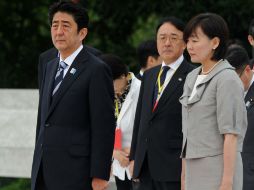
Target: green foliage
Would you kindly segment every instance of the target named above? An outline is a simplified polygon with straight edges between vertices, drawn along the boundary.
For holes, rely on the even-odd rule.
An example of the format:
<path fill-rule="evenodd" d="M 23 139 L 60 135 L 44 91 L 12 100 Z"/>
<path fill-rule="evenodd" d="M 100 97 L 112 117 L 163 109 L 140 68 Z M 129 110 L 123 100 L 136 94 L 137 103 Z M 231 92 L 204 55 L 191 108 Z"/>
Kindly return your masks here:
<path fill-rule="evenodd" d="M 0 178 L 0 190 L 30 190 L 31 186 L 30 180 L 26 179 L 16 179 L 4 178 Z"/>
<path fill-rule="evenodd" d="M 45 30 L 47 20 L 45 20 L 43 15 L 39 16 L 42 12 L 46 13 L 46 8 L 44 4 L 26 0 L 27 1 L 20 1 L 2 2 L 0 14 L 0 17 L 6 19 L 1 19 L 1 24 L 5 27 L 1 27 L 0 36 L 1 51 L 0 58 L 0 68 L 1 66 L 0 75 L 1 75 L 0 86 L 3 88 L 9 87 L 20 88 L 26 88 L 35 87 L 37 83 L 36 77 L 37 59 L 39 52 L 43 50 L 40 48 L 42 44 L 49 44 L 48 35 L 46 35 Z"/>
<path fill-rule="evenodd" d="M 153 14 L 149 15 L 145 20 L 142 18 L 138 18 L 138 19 L 134 27 L 134 30 L 130 37 L 129 42 L 133 47 L 137 47 L 140 43 L 141 42 L 146 40 L 155 39 L 156 32 L 155 30 L 157 23 L 157 22 L 159 18 L 157 15 Z"/>
<path fill-rule="evenodd" d="M 250 53 L 250 47 L 247 42 L 247 35 L 248 25 L 253 16 L 254 8 L 253 0 L 221 0 L 217 1 L 211 0 L 191 0 L 187 1 L 181 0 L 163 0 L 159 1 L 151 0 L 143 0 L 139 1 L 135 0 L 123 1 L 109 0 L 105 1 L 93 0 L 81 0 L 81 3 L 88 8 L 90 19 L 89 33 L 85 43 L 93 46 L 101 50 L 106 53 L 114 53 L 122 57 L 133 71 L 136 67 L 137 63 L 136 54 L 136 47 L 141 41 L 155 37 L 155 27 L 160 17 L 173 15 L 182 19 L 186 22 L 195 15 L 202 12 L 214 12 L 220 14 L 228 23 L 231 33 L 231 38 L 237 38 L 243 41 Z M 0 41 L 0 74 L 1 78 L 0 83 L 0 88 L 36 88 L 37 84 L 37 62 L 39 54 L 52 46 L 50 35 L 50 30 L 47 19 L 48 5 L 57 0 L 38 0 L 34 1 L 26 0 L 21 1 L 15 0 L 10 1 L 0 1 L 0 16 L 1 20 Z"/>

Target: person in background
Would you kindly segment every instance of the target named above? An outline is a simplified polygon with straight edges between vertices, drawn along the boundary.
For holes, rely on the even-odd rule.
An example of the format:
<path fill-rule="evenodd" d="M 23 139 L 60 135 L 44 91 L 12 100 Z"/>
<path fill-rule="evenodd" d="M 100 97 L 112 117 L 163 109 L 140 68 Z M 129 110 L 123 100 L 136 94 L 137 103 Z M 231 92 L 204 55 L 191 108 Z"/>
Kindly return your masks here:
<path fill-rule="evenodd" d="M 252 69 L 253 65 L 249 59 L 248 53 L 243 47 L 237 46 L 230 46 L 227 51 L 226 58 L 229 62 L 237 70 L 235 70 L 238 75 L 243 83 L 245 92 L 245 103 L 247 111 L 248 125 L 247 131 L 243 143 L 242 159 L 243 161 L 243 190 L 254 190 L 254 172 L 253 168 L 254 164 L 254 140 L 253 142 L 254 136 L 254 74 Z"/>
<path fill-rule="evenodd" d="M 112 174 L 115 176 L 116 185 L 118 190 L 132 190 L 131 175 L 129 169 L 129 158 L 132 136 L 134 120 L 137 103 L 140 89 L 141 81 L 136 78 L 133 73 L 129 72 L 128 71 L 127 67 L 123 62 L 120 57 L 112 54 L 104 54 L 99 57 L 110 67 L 112 72 L 115 95 L 115 116 L 117 120 L 116 125 L 116 129 L 115 148 L 113 152 Z"/>
<path fill-rule="evenodd" d="M 186 61 L 183 55 L 186 46 L 183 38 L 184 22 L 174 16 L 161 19 L 156 29 L 157 47 L 159 54 L 162 60 L 162 64 L 154 67 L 144 72 L 140 92 L 135 118 L 132 144 L 130 158 L 132 167 L 134 165 L 133 177 L 135 181 L 140 180 L 138 187 L 139 190 L 170 190 L 168 189 L 180 190 L 181 170 L 181 161 L 180 156 L 182 141 L 182 131 L 181 105 L 178 98 L 181 96 L 185 79 L 187 75 L 194 67 Z"/>
<path fill-rule="evenodd" d="M 51 5 L 49 9 L 49 18 L 51 29 L 51 35 L 54 46 L 59 51 L 59 56 L 46 63 L 43 70 L 38 70 L 42 77 L 40 88 L 38 115 L 36 134 L 36 143 L 34 153 L 31 178 L 31 190 L 105 190 L 108 184 L 114 142 L 115 122 L 113 104 L 114 96 L 112 75 L 109 67 L 95 56 L 87 52 L 82 43 L 88 32 L 88 26 L 89 18 L 86 9 L 74 3 L 65 1 L 61 1 Z"/>
<path fill-rule="evenodd" d="M 248 33 L 248 38 L 247 36 L 250 46 L 251 44 L 252 50 L 252 57 L 254 57 L 254 19 L 252 19 L 249 26 Z"/>
<path fill-rule="evenodd" d="M 148 40 L 140 43 L 137 49 L 137 54 L 140 67 L 141 68 L 139 72 L 136 76 L 137 78 L 141 80 L 142 77 L 144 72 L 145 71 L 149 69 L 162 63 L 162 61 L 160 57 L 157 49 L 157 45 L 155 40 Z"/>
<path fill-rule="evenodd" d="M 182 190 L 242 190 L 242 184 L 243 172 L 241 155 L 243 139 L 247 128 L 247 116 L 244 101 L 244 91 L 243 86 L 233 67 L 224 59 L 226 51 L 226 47 L 228 36 L 228 28 L 226 23 L 222 17 L 213 13 L 202 13 L 192 18 L 188 23 L 185 29 L 183 38 L 187 45 L 187 50 L 191 58 L 191 61 L 195 63 L 201 63 L 201 66 L 189 73 L 185 82 L 183 94 L 180 99 L 182 105 L 183 141 L 182 152 L 181 157 L 183 158 L 182 171 Z"/>

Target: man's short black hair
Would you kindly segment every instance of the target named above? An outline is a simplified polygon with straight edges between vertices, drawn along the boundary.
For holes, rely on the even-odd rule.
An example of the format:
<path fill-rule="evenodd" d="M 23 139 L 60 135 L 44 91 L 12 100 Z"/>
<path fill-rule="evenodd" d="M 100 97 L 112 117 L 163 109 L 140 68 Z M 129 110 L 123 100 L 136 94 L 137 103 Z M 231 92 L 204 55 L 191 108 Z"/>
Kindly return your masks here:
<path fill-rule="evenodd" d="M 252 36 L 254 39 L 254 19 L 252 19 L 249 26 L 248 34 Z"/>
<path fill-rule="evenodd" d="M 176 17 L 172 16 L 168 17 L 165 17 L 160 20 L 156 28 L 156 34 L 157 34 L 159 29 L 163 24 L 168 23 L 172 24 L 175 27 L 179 30 L 183 32 L 185 27 L 185 23 L 183 21 Z"/>
<path fill-rule="evenodd" d="M 61 12 L 70 14 L 74 19 L 77 24 L 78 28 L 78 32 L 83 28 L 88 28 L 89 18 L 88 14 L 86 9 L 80 5 L 69 1 L 59 1 L 61 2 L 57 2 L 51 5 L 49 9 L 49 13 L 48 18 L 49 16 L 49 22 L 52 27 L 52 23 L 54 15 L 58 12 Z"/>
<path fill-rule="evenodd" d="M 227 59 L 230 64 L 234 67 L 235 67 L 236 71 L 242 70 L 242 69 L 246 67 L 246 65 L 250 65 L 250 60 L 247 52 L 242 46 L 235 44 L 237 45 L 232 45 L 228 47 L 225 58 Z"/>
<path fill-rule="evenodd" d="M 159 55 L 157 48 L 157 45 L 155 40 L 146 40 L 148 41 L 144 41 L 140 43 L 137 49 L 137 54 L 139 62 L 141 68 L 146 68 L 147 64 L 147 60 L 149 56 L 151 56 L 155 58 L 156 59 L 158 59 Z"/>

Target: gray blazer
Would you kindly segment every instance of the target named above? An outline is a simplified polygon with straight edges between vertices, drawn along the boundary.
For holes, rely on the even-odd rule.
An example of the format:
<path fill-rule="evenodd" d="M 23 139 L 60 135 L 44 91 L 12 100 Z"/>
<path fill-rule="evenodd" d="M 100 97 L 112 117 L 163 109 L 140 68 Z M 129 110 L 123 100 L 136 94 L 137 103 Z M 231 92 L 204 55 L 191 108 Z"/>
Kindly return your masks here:
<path fill-rule="evenodd" d="M 197 158 L 218 155 L 223 153 L 224 134 L 230 133 L 238 135 L 238 143 L 237 152 L 242 150 L 243 137 L 244 138 L 247 126 L 247 117 L 244 99 L 244 91 L 242 83 L 231 65 L 225 60 L 223 60 L 217 65 L 197 87 L 197 92 L 190 101 L 189 98 L 192 92 L 196 80 L 202 67 L 199 67 L 188 74 L 184 87 L 184 92 L 180 99 L 182 105 L 183 139 L 182 152 L 181 157 L 186 158 Z"/>

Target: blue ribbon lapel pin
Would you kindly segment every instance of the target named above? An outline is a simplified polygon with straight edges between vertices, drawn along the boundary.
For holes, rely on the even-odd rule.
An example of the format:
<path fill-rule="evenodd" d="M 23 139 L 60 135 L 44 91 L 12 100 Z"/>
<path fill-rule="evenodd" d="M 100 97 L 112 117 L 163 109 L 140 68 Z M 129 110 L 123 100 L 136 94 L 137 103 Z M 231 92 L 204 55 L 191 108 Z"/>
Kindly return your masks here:
<path fill-rule="evenodd" d="M 76 72 L 76 69 L 74 68 L 72 68 L 70 72 L 73 76 Z"/>

